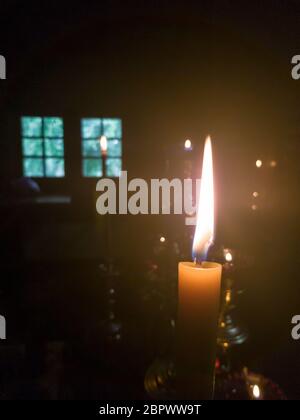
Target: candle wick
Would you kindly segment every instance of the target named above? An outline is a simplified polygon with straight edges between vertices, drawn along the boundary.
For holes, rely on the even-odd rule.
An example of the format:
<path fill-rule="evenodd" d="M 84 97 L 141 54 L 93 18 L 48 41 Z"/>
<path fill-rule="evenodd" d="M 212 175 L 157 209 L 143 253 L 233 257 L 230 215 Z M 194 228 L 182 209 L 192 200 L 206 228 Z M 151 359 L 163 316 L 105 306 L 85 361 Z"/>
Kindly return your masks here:
<path fill-rule="evenodd" d="M 202 261 L 200 260 L 198 261 L 197 257 L 194 257 L 194 262 L 193 260 L 194 264 L 194 265 L 198 265 L 197 264 L 201 266 L 202 266 Z"/>

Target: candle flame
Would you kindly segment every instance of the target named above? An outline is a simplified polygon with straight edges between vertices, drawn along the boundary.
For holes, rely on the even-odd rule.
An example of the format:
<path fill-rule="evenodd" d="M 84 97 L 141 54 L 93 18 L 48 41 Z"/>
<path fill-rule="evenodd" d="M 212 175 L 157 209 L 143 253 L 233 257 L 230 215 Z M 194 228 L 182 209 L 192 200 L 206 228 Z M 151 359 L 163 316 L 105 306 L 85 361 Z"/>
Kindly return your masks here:
<path fill-rule="evenodd" d="M 107 143 L 107 137 L 103 135 L 100 138 L 100 145 L 102 153 L 106 153 L 107 151 L 108 144 Z"/>
<path fill-rule="evenodd" d="M 258 385 L 254 385 L 253 388 L 252 393 L 253 391 L 253 396 L 255 399 L 259 399 L 261 394 L 260 389 Z"/>
<path fill-rule="evenodd" d="M 208 249 L 212 245 L 214 237 L 214 196 L 213 173 L 212 144 L 209 135 L 206 139 L 205 143 L 203 159 L 202 173 L 199 200 L 197 212 L 197 218 L 196 227 L 193 244 L 193 258 L 198 262 L 205 260 L 207 255 Z"/>
<path fill-rule="evenodd" d="M 191 140 L 187 139 L 188 140 L 185 140 L 184 146 L 186 150 L 190 150 L 192 147 L 192 145 Z"/>
<path fill-rule="evenodd" d="M 225 261 L 228 262 L 232 262 L 233 260 L 233 256 L 230 250 L 228 249 L 224 249 L 224 253 Z"/>

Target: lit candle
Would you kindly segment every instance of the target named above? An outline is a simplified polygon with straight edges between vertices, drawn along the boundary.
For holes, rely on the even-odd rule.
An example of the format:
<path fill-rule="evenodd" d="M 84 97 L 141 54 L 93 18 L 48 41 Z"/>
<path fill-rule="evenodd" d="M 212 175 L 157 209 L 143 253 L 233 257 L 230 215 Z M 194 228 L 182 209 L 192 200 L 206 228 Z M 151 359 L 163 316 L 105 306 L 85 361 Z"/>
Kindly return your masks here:
<path fill-rule="evenodd" d="M 189 150 L 188 151 L 192 150 L 192 143 L 190 139 L 186 139 L 188 140 L 185 140 L 184 146 L 185 150 Z"/>
<path fill-rule="evenodd" d="M 212 152 L 211 141 L 208 136 L 205 144 L 203 162 L 201 183 L 196 226 L 193 247 L 194 262 L 179 262 L 179 278 L 178 291 L 179 295 L 178 310 L 177 370 L 177 383 L 179 398 L 190 399 L 211 399 L 213 395 L 215 359 L 220 297 L 221 265 L 217 263 L 204 261 L 208 250 L 213 241 L 214 235 L 214 200 Z"/>
<path fill-rule="evenodd" d="M 102 160 L 103 174 L 104 178 L 106 175 L 106 167 L 107 149 L 108 148 L 107 137 L 103 135 L 100 138 L 100 142 L 101 156 Z"/>
<path fill-rule="evenodd" d="M 107 137 L 103 135 L 100 138 L 100 145 L 102 154 L 104 157 L 107 153 Z"/>

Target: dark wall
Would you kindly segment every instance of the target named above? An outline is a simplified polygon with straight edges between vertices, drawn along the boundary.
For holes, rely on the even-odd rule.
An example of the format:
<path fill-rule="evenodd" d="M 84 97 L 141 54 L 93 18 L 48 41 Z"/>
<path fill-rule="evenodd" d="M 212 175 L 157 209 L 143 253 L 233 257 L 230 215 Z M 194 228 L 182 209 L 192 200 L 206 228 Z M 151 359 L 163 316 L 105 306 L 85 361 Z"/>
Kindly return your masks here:
<path fill-rule="evenodd" d="M 299 207 L 299 200 L 295 198 L 298 176 L 299 128 L 298 117 L 299 85 L 290 78 L 290 60 L 297 47 L 297 5 L 278 1 L 268 3 L 253 2 L 248 6 L 239 2 L 147 2 L 128 2 L 110 1 L 73 4 L 72 10 L 63 2 L 53 2 L 45 9 L 33 2 L 25 7 L 20 1 L 4 3 L 2 22 L 2 50 L 7 59 L 7 80 L 0 83 L 3 88 L 1 120 L 1 185 L 4 190 L 11 180 L 21 175 L 21 151 L 19 121 L 20 115 L 56 115 L 64 117 L 65 129 L 66 176 L 64 180 L 39 180 L 44 193 L 71 193 L 78 210 L 94 202 L 95 181 L 82 178 L 80 150 L 80 118 L 91 116 L 115 116 L 123 119 L 124 167 L 131 177 L 166 176 L 166 160 L 170 166 L 169 176 L 182 176 L 185 156 L 181 149 L 184 138 L 191 138 L 195 146 L 193 156 L 195 174 L 199 174 L 203 142 L 207 132 L 213 136 L 214 147 L 219 226 L 223 226 L 224 236 L 238 243 L 240 239 L 240 228 L 235 232 L 235 217 L 242 212 L 246 220 L 253 221 L 251 192 L 259 190 L 261 211 L 279 227 L 283 224 L 282 215 L 289 221 Z M 258 157 L 267 163 L 274 158 L 279 165 L 273 170 L 264 166 L 259 172 L 253 164 Z"/>
<path fill-rule="evenodd" d="M 199 147 L 199 161 L 204 136 L 209 132 L 213 135 L 219 178 L 224 184 L 224 191 L 243 189 L 236 178 L 232 187 L 232 174 L 240 171 L 243 182 L 249 177 L 243 175 L 253 172 L 253 158 L 279 159 L 282 168 L 287 157 L 292 161 L 298 146 L 297 92 L 298 86 L 290 77 L 290 59 L 297 46 L 297 33 L 296 18 L 282 2 L 273 2 L 271 16 L 269 7 L 252 4 L 247 7 L 226 2 L 186 2 L 171 2 L 149 2 L 148 7 L 134 2 L 126 6 L 121 2 L 107 1 L 100 4 L 91 2 L 89 7 L 79 3 L 71 10 L 61 2 L 54 2 L 45 10 L 30 5 L 24 8 L 19 1 L 7 6 L 7 13 L 3 18 L 3 54 L 7 52 L 8 80 L 2 83 L 4 94 L 2 100 L 3 147 L 1 173 L 12 178 L 20 173 L 19 115 L 61 115 L 65 118 L 66 156 L 69 167 L 66 177 L 79 182 L 78 167 L 80 158 L 79 119 L 84 116 L 121 116 L 124 126 L 124 166 L 134 175 L 148 176 L 163 170 L 165 158 L 177 160 L 176 148 L 189 136 Z"/>

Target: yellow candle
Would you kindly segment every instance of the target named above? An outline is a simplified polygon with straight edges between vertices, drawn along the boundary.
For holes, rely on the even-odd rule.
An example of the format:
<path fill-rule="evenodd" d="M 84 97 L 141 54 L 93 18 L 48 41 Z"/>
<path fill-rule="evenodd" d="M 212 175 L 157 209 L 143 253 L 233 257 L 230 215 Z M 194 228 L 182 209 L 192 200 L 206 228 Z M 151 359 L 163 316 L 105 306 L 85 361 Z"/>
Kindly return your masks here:
<path fill-rule="evenodd" d="M 191 262 L 181 262 L 179 265 L 179 274 L 178 339 L 178 377 L 179 393 L 182 398 L 193 399 L 211 399 L 213 394 L 214 374 L 214 370 L 216 354 L 216 339 L 219 309 L 221 270 L 221 265 L 216 263 L 209 262 L 205 262 L 201 264 L 195 264 Z"/>
<path fill-rule="evenodd" d="M 213 394 L 215 360 L 216 356 L 216 345 L 219 309 L 221 273 L 222 269 L 221 265 L 217 263 L 204 261 L 209 247 L 213 243 L 214 229 L 214 202 L 213 179 L 213 170 L 211 140 L 207 137 L 204 152 L 200 194 L 197 215 L 197 221 L 193 247 L 194 262 L 179 262 L 178 301 L 178 328 L 177 351 L 177 375 L 178 397 L 186 399 L 211 399 Z"/>

